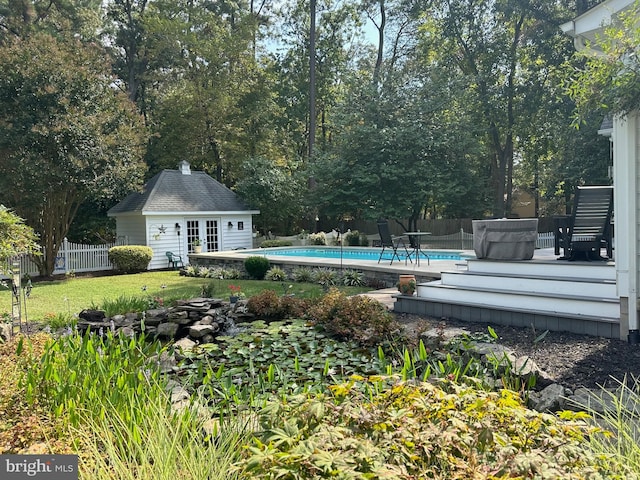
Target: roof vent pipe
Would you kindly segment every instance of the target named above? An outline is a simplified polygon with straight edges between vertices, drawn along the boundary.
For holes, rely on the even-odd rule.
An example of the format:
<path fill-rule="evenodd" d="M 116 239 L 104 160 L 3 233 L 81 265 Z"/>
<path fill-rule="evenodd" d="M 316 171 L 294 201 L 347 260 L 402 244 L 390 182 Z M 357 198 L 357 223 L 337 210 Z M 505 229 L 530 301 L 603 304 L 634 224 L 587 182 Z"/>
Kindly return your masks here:
<path fill-rule="evenodd" d="M 179 169 L 183 175 L 189 175 L 191 174 L 190 165 L 188 161 L 183 160 L 179 165 Z"/>

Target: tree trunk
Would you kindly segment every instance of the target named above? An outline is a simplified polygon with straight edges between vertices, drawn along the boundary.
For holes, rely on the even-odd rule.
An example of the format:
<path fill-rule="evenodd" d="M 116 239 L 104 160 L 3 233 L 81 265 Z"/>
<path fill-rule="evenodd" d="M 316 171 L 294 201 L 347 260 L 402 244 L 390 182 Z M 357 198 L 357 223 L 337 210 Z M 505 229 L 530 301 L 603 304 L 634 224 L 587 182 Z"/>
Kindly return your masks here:
<path fill-rule="evenodd" d="M 379 0 L 380 13 L 381 19 L 379 25 L 376 25 L 378 32 L 378 44 L 376 61 L 373 74 L 373 84 L 377 87 L 379 83 L 380 73 L 383 59 L 384 49 L 384 33 L 386 22 L 386 14 L 384 0 Z"/>
<path fill-rule="evenodd" d="M 41 276 L 50 276 L 55 271 L 55 260 L 61 246 L 68 232 L 72 220 L 75 216 L 82 200 L 80 198 L 73 189 L 64 191 L 61 188 L 59 192 L 50 192 L 47 197 L 37 225 L 33 226 L 34 230 L 41 233 L 41 245 L 43 249 L 43 256 L 33 258 L 37 266 Z"/>

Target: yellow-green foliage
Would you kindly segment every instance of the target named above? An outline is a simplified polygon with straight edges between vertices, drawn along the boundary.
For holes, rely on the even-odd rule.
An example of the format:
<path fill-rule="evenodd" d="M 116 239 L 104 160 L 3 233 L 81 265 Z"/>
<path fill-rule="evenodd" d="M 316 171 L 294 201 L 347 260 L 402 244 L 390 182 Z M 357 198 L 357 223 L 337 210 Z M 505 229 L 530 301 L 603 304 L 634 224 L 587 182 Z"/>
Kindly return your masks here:
<path fill-rule="evenodd" d="M 0 204 L 0 259 L 4 260 L 10 257 L 20 254 L 31 254 L 40 255 L 37 243 L 37 237 L 32 228 L 24 224 L 24 220 L 17 216 L 11 210 Z M 0 265 L 0 269 L 4 266 Z"/>
<path fill-rule="evenodd" d="M 268 404 L 261 414 L 262 434 L 257 436 L 246 452 L 246 459 L 235 467 L 251 478 L 292 478 L 301 479 L 324 478 L 359 479 L 382 478 L 407 479 L 466 479 L 539 478 L 551 479 L 624 478 L 618 465 L 606 461 L 604 456 L 591 455 L 582 448 L 587 436 L 596 430 L 581 419 L 587 415 L 566 412 L 563 419 L 529 410 L 523 406 L 517 393 L 506 390 L 488 393 L 445 382 L 438 386 L 431 383 L 392 383 L 387 379 L 366 380 L 354 377 L 350 382 L 332 387 L 332 395 L 298 396 Z"/>
<path fill-rule="evenodd" d="M 108 253 L 109 259 L 114 265 L 117 270 L 127 273 L 141 272 L 146 270 L 153 256 L 153 252 L 151 248 L 147 246 L 137 245 L 128 245 L 126 246 L 118 246 L 110 248 Z"/>

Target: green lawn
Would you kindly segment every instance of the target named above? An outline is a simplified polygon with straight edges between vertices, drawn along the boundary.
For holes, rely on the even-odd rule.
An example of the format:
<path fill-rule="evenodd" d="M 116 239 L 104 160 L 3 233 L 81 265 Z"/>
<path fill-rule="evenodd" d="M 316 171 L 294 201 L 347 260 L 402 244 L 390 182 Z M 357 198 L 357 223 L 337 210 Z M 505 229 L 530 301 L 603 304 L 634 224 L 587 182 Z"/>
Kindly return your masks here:
<path fill-rule="evenodd" d="M 134 274 L 93 277 L 81 277 L 43 282 L 34 282 L 30 296 L 26 301 L 26 318 L 33 321 L 42 319 L 48 314 L 77 315 L 82 309 L 101 305 L 105 299 L 112 300 L 121 297 L 159 297 L 167 301 L 180 298 L 200 297 L 203 285 L 213 286 L 213 297 L 227 298 L 230 292 L 229 285 L 240 285 L 247 297 L 266 289 L 272 289 L 279 293 L 289 293 L 304 297 L 316 297 L 322 295 L 322 286 L 313 284 L 288 282 L 287 283 L 250 280 L 222 280 L 180 276 L 178 271 L 158 271 Z M 11 292 L 4 288 L 0 293 L 0 317 L 11 312 Z M 340 287 L 348 294 L 360 293 L 369 289 L 360 287 Z M 23 306 L 23 318 L 25 313 Z"/>

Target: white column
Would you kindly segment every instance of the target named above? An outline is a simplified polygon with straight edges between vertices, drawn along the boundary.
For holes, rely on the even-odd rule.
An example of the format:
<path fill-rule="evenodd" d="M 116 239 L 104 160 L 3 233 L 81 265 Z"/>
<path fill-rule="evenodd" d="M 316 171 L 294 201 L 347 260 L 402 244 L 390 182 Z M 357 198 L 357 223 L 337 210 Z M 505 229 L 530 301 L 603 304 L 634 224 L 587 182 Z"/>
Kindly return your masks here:
<path fill-rule="evenodd" d="M 629 330 L 638 330 L 637 297 L 638 273 L 638 245 L 637 241 L 638 223 L 638 184 L 637 179 L 638 163 L 638 112 L 634 112 L 623 118 L 618 117 L 614 119 L 613 135 L 614 147 L 614 203 L 615 233 L 615 256 L 618 296 L 629 301 L 621 301 L 621 309 L 625 304 L 629 307 L 621 312 L 621 338 L 624 339 Z"/>

